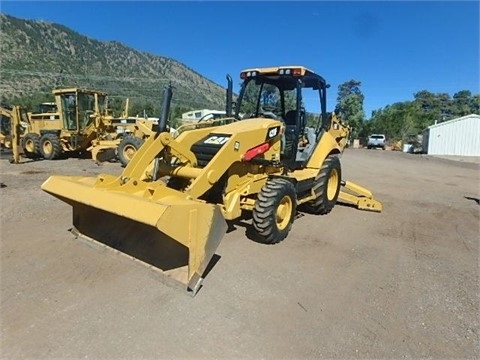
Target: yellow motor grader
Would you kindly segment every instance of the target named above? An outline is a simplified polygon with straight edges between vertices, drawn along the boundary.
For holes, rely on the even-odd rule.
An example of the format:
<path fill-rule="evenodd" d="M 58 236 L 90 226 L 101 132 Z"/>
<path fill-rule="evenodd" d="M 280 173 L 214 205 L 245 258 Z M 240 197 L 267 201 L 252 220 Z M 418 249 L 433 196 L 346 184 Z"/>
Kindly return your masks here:
<path fill-rule="evenodd" d="M 247 69 L 241 72 L 243 82 L 234 110 L 232 100 L 232 78 L 228 76 L 226 114 L 233 120 L 226 125 L 200 127 L 181 132 L 175 139 L 167 130 L 168 107 L 164 102 L 157 132 L 148 138 L 119 176 L 104 174 L 94 177 L 52 176 L 41 185 L 43 190 L 72 205 L 74 233 L 114 248 L 154 267 L 168 277 L 184 285 L 192 295 L 198 291 L 207 267 L 227 229 L 227 222 L 251 214 L 252 226 L 259 240 L 266 244 L 278 243 L 286 238 L 292 227 L 298 207 L 309 213 L 322 215 L 330 212 L 338 201 L 353 205 L 360 209 L 382 211 L 382 205 L 373 198 L 370 191 L 343 179 L 340 159 L 349 135 L 349 130 L 335 114 L 326 112 L 326 91 L 329 86 L 323 77 L 302 66 L 282 66 L 276 67 Z"/>
<path fill-rule="evenodd" d="M 94 140 L 113 140 L 118 136 L 117 127 L 121 121 L 109 114 L 107 94 L 101 91 L 78 88 L 53 89 L 55 103 L 45 103 L 42 107 L 43 111 L 35 113 L 29 113 L 29 125 L 27 131 L 23 136 L 22 143 L 24 154 L 30 158 L 43 158 L 49 160 L 57 159 L 64 154 L 87 151 Z"/>
<path fill-rule="evenodd" d="M 75 152 L 91 152 L 92 158 L 98 162 L 109 160 L 117 156 L 116 147 L 126 138 L 147 136 L 153 133 L 154 123 L 146 119 L 127 117 L 128 99 L 124 113 L 119 117 L 114 117 L 108 108 L 107 94 L 101 91 L 77 88 L 54 89 L 55 102 L 46 102 L 38 105 L 38 111 L 27 113 L 25 109 L 20 108 L 21 119 L 20 148 L 23 148 L 23 155 L 30 159 L 43 158 L 49 160 L 57 159 L 63 155 Z M 0 141 L 3 147 L 11 148 L 10 123 L 14 116 L 13 108 L 0 105 L 1 121 Z M 122 136 L 127 132 L 128 136 Z M 109 154 L 106 150 L 112 150 Z"/>
<path fill-rule="evenodd" d="M 118 158 L 123 167 L 127 165 L 134 155 L 143 144 L 146 138 L 155 133 L 155 129 L 157 125 L 156 121 L 145 118 L 132 118 L 126 117 L 121 119 L 117 119 L 113 124 L 117 126 L 118 132 L 116 137 L 112 139 L 107 139 L 99 138 L 92 140 L 91 146 L 87 150 L 91 152 L 93 159 L 98 163 Z"/>
<path fill-rule="evenodd" d="M 156 123 L 153 119 L 148 118 L 130 117 L 128 115 L 129 99 L 127 98 L 124 110 L 120 118 L 108 118 L 110 125 L 116 129 L 117 134 L 106 136 L 98 136 L 92 140 L 90 146 L 86 149 L 91 152 L 92 159 L 99 163 L 115 159 L 119 160 L 124 167 L 130 160 L 143 143 L 145 138 L 153 134 Z"/>

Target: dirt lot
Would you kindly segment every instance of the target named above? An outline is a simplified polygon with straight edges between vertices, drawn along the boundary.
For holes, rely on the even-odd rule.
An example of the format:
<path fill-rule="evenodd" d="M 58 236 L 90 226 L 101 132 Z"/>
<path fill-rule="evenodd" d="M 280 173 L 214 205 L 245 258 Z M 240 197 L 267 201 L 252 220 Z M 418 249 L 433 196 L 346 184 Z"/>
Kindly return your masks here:
<path fill-rule="evenodd" d="M 288 238 L 276 246 L 261 245 L 246 238 L 247 226 L 238 223 L 225 237 L 217 251 L 219 259 L 204 281 L 202 290 L 194 298 L 164 283 L 156 273 L 110 250 L 74 238 L 68 230 L 71 226 L 71 207 L 41 191 L 39 186 L 51 174 L 93 175 L 102 172 L 120 174 L 120 165 L 112 162 L 99 167 L 90 160 L 37 161 L 12 166 L 5 157 L 0 159 L 1 181 L 6 187 L 1 188 L 1 357 L 5 359 L 36 358 L 91 358 L 95 359 L 144 358 L 243 358 L 247 359 L 362 358 L 479 358 L 479 281 L 480 189 L 479 164 L 378 150 L 348 149 L 343 156 L 344 177 L 368 187 L 384 205 L 383 213 L 362 212 L 346 206 L 336 206 L 331 214 L 320 217 L 306 214 L 297 219 Z"/>

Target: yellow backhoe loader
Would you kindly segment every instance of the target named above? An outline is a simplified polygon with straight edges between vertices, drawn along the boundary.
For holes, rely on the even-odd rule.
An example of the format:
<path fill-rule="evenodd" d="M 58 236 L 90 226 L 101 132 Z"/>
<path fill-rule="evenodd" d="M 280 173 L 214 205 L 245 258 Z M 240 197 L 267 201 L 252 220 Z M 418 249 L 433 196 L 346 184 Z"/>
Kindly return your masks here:
<path fill-rule="evenodd" d="M 233 120 L 225 125 L 200 127 L 181 132 L 175 139 L 167 130 L 168 99 L 164 99 L 157 133 L 149 137 L 119 176 L 103 174 L 95 177 L 52 176 L 41 185 L 43 190 L 72 205 L 74 233 L 114 248 L 156 268 L 169 278 L 177 280 L 193 295 L 198 291 L 206 269 L 227 229 L 227 221 L 238 219 L 250 212 L 253 227 L 260 241 L 266 244 L 276 244 L 286 238 L 292 227 L 298 207 L 310 213 L 322 215 L 330 212 L 338 201 L 354 205 L 359 209 L 382 211 L 382 204 L 374 199 L 370 191 L 343 179 L 340 158 L 349 135 L 349 130 L 335 114 L 326 112 L 326 91 L 329 86 L 323 78 L 303 66 L 283 66 L 277 67 L 247 69 L 241 72 L 243 83 L 233 112 L 232 93 L 232 78 L 228 76 L 226 114 Z"/>

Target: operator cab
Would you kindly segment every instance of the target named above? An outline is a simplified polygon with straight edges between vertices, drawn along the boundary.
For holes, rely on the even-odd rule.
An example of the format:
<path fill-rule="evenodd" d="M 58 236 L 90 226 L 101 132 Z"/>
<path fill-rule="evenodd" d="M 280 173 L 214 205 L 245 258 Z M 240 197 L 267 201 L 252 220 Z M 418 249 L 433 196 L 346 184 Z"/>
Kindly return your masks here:
<path fill-rule="evenodd" d="M 61 108 L 60 111 L 62 112 L 64 121 L 64 128 L 70 131 L 76 131 L 80 132 L 90 125 L 92 122 L 92 115 L 97 111 L 103 114 L 106 110 L 106 93 L 90 90 L 73 88 L 71 89 L 65 89 L 55 90 L 54 94 Z"/>
<path fill-rule="evenodd" d="M 269 118 L 281 121 L 284 125 L 284 134 L 282 140 L 281 162 L 292 170 L 303 167 L 310 157 L 324 130 L 328 130 L 329 124 L 326 111 L 326 90 L 329 86 L 323 78 L 303 66 L 284 66 L 280 67 L 250 69 L 240 72 L 243 82 L 235 110 L 235 117 L 239 120 L 250 118 Z"/>

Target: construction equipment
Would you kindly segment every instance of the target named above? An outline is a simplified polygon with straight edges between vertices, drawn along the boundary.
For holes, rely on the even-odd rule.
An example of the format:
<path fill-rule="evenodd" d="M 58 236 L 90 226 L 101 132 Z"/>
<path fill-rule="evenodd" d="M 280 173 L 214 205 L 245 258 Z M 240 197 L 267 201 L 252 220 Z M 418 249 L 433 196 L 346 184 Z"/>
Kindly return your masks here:
<path fill-rule="evenodd" d="M 115 118 L 107 112 L 107 94 L 100 91 L 76 88 L 54 89 L 53 94 L 55 98 L 55 103 L 44 103 L 42 108 L 46 112 L 34 113 L 29 113 L 29 127 L 22 140 L 24 154 L 30 158 L 43 158 L 49 160 L 58 158 L 63 154 L 86 151 L 93 140 L 100 139 L 111 140 L 117 137 Z"/>
<path fill-rule="evenodd" d="M 175 139 L 167 130 L 168 99 L 164 99 L 157 132 L 148 138 L 126 167 L 120 176 L 102 174 L 96 178 L 86 177 L 52 176 L 41 185 L 43 190 L 72 205 L 75 233 L 117 249 L 156 268 L 165 275 L 183 284 L 192 295 L 198 291 L 205 271 L 227 229 L 226 220 L 238 220 L 246 213 L 252 214 L 252 224 L 259 241 L 270 245 L 284 240 L 291 229 L 298 206 L 312 214 L 328 214 L 338 201 L 351 204 L 360 209 L 382 211 L 382 206 L 367 189 L 342 179 L 340 158 L 349 136 L 349 128 L 333 113 L 326 113 L 326 91 L 329 86 L 323 78 L 303 66 L 284 66 L 277 67 L 248 69 L 241 72 L 243 83 L 233 114 L 232 95 L 232 78 L 228 76 L 226 115 L 234 120 L 225 125 L 200 127 L 181 132 Z M 306 105 L 315 93 L 319 112 L 306 112 Z"/>
<path fill-rule="evenodd" d="M 28 112 L 26 119 L 22 122 L 24 129 L 21 135 L 22 139 L 21 146 L 26 157 L 34 159 L 43 158 L 49 160 L 59 158 L 64 154 L 88 151 L 92 153 L 92 158 L 98 162 L 109 160 L 117 157 L 117 148 L 123 139 L 128 139 L 134 136 L 142 138 L 153 133 L 154 122 L 149 119 L 134 118 L 128 117 L 128 98 L 123 114 L 119 117 L 111 116 L 108 106 L 107 94 L 100 91 L 76 88 L 53 90 L 56 102 L 47 102 L 39 104 L 36 112 Z M 2 132 L 2 143 L 8 142 L 9 136 L 5 137 Z M 3 107 L 2 114 L 9 114 L 10 110 Z M 129 150 L 128 155 L 133 151 Z"/>
<path fill-rule="evenodd" d="M 106 139 L 98 138 L 93 140 L 90 147 L 87 150 L 91 152 L 93 159 L 98 163 L 114 159 L 118 159 L 124 167 L 126 166 L 136 152 L 141 146 L 147 137 L 155 133 L 155 128 L 158 124 L 158 118 L 147 117 L 145 113 L 144 118 L 138 117 L 129 117 L 128 114 L 129 99 L 127 99 L 123 113 L 119 119 L 115 119 L 112 123 L 117 129 L 117 137 L 113 139 Z"/>
<path fill-rule="evenodd" d="M 149 119 L 139 118 L 121 118 L 111 124 L 117 127 L 117 136 L 110 138 L 112 139 L 98 138 L 92 140 L 91 144 L 87 150 L 91 152 L 92 158 L 98 163 L 118 158 L 122 165 L 126 166 L 136 152 L 140 148 L 147 137 L 155 133 L 154 129 L 156 122 Z"/>
<path fill-rule="evenodd" d="M 12 157 L 10 161 L 12 163 L 20 163 L 20 158 L 21 139 L 28 125 L 28 115 L 25 109 L 18 106 L 12 106 L 0 105 L 0 144 L 2 149 L 12 149 Z"/>
<path fill-rule="evenodd" d="M 12 122 L 12 107 L 5 105 L 0 105 L 0 144 L 2 148 L 11 148 L 12 144 L 11 142 Z"/>

